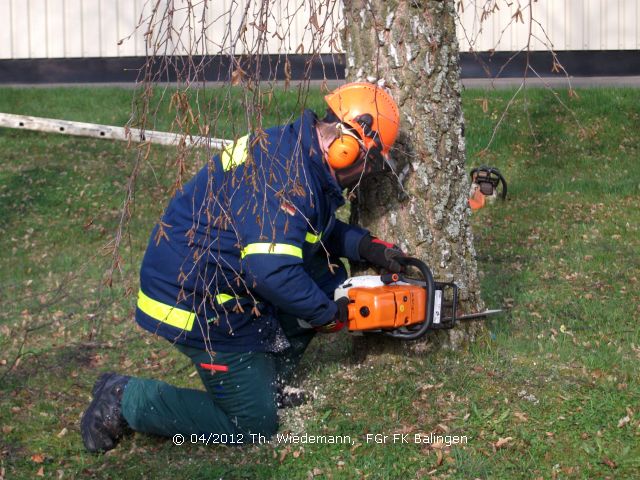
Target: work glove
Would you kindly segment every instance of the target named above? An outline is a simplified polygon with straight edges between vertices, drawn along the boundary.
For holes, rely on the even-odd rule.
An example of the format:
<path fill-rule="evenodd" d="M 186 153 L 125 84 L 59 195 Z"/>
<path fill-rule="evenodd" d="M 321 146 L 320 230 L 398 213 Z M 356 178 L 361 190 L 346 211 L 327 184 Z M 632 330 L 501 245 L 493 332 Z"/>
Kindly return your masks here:
<path fill-rule="evenodd" d="M 396 273 L 403 271 L 398 259 L 405 256 L 404 252 L 397 246 L 379 239 L 370 235 L 366 235 L 361 240 L 358 248 L 360 257 L 375 266 L 387 269 L 389 271 Z"/>
<path fill-rule="evenodd" d="M 335 302 L 338 308 L 335 318 L 329 322 L 321 326 L 315 328 L 316 331 L 320 333 L 335 333 L 339 331 L 345 327 L 348 321 L 348 309 L 349 301 L 348 297 L 341 297 Z"/>

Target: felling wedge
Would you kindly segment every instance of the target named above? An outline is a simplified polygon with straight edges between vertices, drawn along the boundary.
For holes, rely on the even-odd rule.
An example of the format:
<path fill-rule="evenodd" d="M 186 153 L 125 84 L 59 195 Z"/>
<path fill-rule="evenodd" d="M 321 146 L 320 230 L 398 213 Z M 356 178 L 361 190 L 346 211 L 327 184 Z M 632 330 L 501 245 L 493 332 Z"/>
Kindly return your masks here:
<path fill-rule="evenodd" d="M 503 312 L 497 309 L 461 315 L 457 315 L 458 288 L 455 283 L 446 283 L 434 281 L 432 273 L 426 264 L 420 260 L 412 257 L 404 257 L 400 260 L 408 267 L 414 267 L 421 272 L 422 279 L 413 279 L 401 274 L 368 275 L 349 278 L 334 292 L 335 300 L 346 296 L 349 300 L 348 309 L 348 330 L 353 333 L 372 333 L 381 334 L 402 340 L 414 340 L 423 337 L 428 331 L 453 328 L 458 321 L 471 320 L 478 320 Z"/>

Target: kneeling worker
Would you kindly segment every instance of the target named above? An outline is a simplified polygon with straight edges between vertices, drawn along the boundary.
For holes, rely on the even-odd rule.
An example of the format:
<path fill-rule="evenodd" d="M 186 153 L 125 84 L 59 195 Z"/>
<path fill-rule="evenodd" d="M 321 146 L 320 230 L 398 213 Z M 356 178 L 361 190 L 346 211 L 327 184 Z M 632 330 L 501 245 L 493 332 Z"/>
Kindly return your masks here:
<path fill-rule="evenodd" d="M 92 452 L 112 450 L 127 429 L 169 437 L 178 434 L 225 434 L 239 443 L 248 443 L 260 435 L 267 438 L 277 432 L 277 399 L 316 331 L 337 332 L 346 322 L 348 300 L 332 301 L 334 289 L 347 277 L 340 256 L 398 272 L 397 248 L 370 235 L 367 230 L 338 221 L 334 212 L 345 203 L 342 190 L 355 187 L 363 176 L 382 169 L 399 130 L 399 113 L 396 103 L 384 89 L 368 83 L 348 83 L 325 97 L 329 109 L 321 121 L 308 109 L 294 123 L 267 129 L 260 138 L 248 134 L 223 150 L 174 196 L 151 236 L 142 264 L 135 321 L 145 329 L 166 339 L 192 360 L 207 391 L 179 388 L 164 382 L 109 373 L 101 375 L 93 388 L 93 399 L 81 419 L 81 434 L 86 448 Z"/>

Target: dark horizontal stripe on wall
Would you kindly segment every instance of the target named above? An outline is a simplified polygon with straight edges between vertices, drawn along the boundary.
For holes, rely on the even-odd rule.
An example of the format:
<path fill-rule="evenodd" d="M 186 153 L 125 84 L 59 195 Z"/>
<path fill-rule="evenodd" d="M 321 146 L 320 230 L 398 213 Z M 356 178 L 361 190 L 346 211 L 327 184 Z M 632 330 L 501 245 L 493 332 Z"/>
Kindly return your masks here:
<path fill-rule="evenodd" d="M 105 58 L 31 59 L 0 60 L 0 84 L 92 83 L 133 82 L 144 79 L 146 60 L 142 57 L 109 57 Z M 345 78 L 344 55 L 287 55 L 265 55 L 258 59 L 249 56 L 239 57 L 239 65 L 246 74 L 257 74 L 262 81 L 271 79 L 284 80 L 288 75 L 292 81 L 307 78 L 315 80 Z M 640 75 L 640 50 L 609 50 L 605 51 L 565 51 L 557 52 L 558 59 L 570 76 L 621 76 Z M 463 78 L 485 78 L 494 77 L 500 73 L 500 77 L 522 77 L 526 67 L 527 57 L 526 53 L 504 52 L 487 53 L 483 52 L 475 54 L 464 52 L 460 54 Z M 241 71 L 225 56 L 192 57 L 192 64 L 199 66 L 196 81 L 228 81 L 235 72 Z M 167 59 L 155 59 L 147 73 L 156 80 L 172 82 L 183 80 L 189 75 L 193 76 L 185 57 L 177 57 L 170 60 L 171 65 L 167 66 Z M 529 63 L 538 74 L 545 77 L 558 77 L 562 74 L 553 72 L 553 58 L 551 53 L 535 51 L 529 54 Z M 535 75 L 530 71 L 529 76 Z"/>
<path fill-rule="evenodd" d="M 0 60 L 0 84 L 22 83 L 35 84 L 60 83 L 78 83 L 133 82 L 144 79 L 145 75 L 158 81 L 174 82 L 188 78 L 198 81 L 228 81 L 235 72 L 245 71 L 247 75 L 255 73 L 263 80 L 275 79 L 284 80 L 288 76 L 293 80 L 330 78 L 328 79 L 344 78 L 344 55 L 265 55 L 258 58 L 246 56 L 237 57 L 237 63 L 232 65 L 229 56 L 192 56 L 189 62 L 187 57 L 157 58 L 146 68 L 145 57 L 63 58 Z"/>
<path fill-rule="evenodd" d="M 558 72 L 553 71 L 554 64 L 553 55 L 547 51 L 532 51 L 528 56 L 526 52 L 496 52 L 492 53 L 482 52 L 476 54 L 468 53 L 461 53 L 462 71 L 462 78 L 492 78 L 499 74 L 504 78 L 522 77 L 527 67 L 527 60 L 535 72 L 544 77 L 557 77 L 565 75 L 562 71 Z M 556 52 L 558 62 L 563 66 L 568 75 L 577 77 L 612 76 L 635 76 L 640 75 L 640 50 L 592 50 L 590 51 L 560 51 Z M 527 76 L 535 76 L 534 72 L 529 70 Z"/>

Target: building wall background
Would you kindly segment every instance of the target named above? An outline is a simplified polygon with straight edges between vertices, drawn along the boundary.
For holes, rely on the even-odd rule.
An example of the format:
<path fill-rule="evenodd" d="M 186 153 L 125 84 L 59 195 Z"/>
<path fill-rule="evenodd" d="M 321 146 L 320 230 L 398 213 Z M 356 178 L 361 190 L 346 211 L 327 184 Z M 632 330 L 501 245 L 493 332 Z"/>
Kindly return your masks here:
<path fill-rule="evenodd" d="M 215 55 L 240 54 L 254 50 L 260 38 L 254 25 L 266 24 L 263 53 L 340 53 L 339 39 L 329 34 L 341 22 L 340 3 L 335 0 L 294 1 L 274 0 L 276 6 L 267 16 L 259 10 L 261 2 L 246 0 L 206 0 L 188 12 L 184 0 L 37 0 L 0 0 L 0 59 L 78 58 L 113 57 L 139 57 L 147 55 L 146 32 L 156 4 L 162 9 L 173 3 L 173 23 L 175 30 L 171 39 L 164 39 L 158 51 L 180 55 L 188 53 Z M 533 4 L 535 21 L 533 25 L 531 50 L 546 50 L 552 43 L 554 50 L 640 50 L 640 0 L 539 0 Z M 459 19 L 458 34 L 462 51 L 518 51 L 526 47 L 529 29 L 527 0 L 510 0 L 510 8 L 504 0 L 461 0 L 458 4 Z M 499 8 L 482 23 L 483 9 L 491 11 L 496 3 Z M 202 22 L 207 24 L 207 38 L 200 35 Z M 240 27 L 244 17 L 248 27 L 242 34 Z M 516 14 L 520 5 L 524 24 Z"/>

